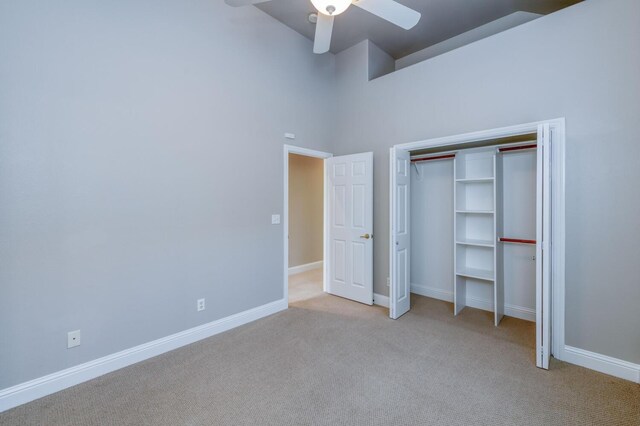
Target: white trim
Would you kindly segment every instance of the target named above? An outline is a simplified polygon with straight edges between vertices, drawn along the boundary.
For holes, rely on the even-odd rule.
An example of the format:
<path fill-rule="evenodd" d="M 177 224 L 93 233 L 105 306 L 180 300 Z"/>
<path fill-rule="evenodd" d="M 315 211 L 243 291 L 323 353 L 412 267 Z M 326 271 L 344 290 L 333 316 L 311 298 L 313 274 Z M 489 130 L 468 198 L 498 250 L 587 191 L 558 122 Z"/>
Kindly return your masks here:
<path fill-rule="evenodd" d="M 319 261 L 313 262 L 292 267 L 288 267 L 288 275 L 292 275 L 301 273 L 324 267 L 323 266 L 323 261 L 321 260 Z"/>
<path fill-rule="evenodd" d="M 453 303 L 454 299 L 452 291 L 448 291 L 441 289 L 427 286 L 419 284 L 411 283 L 411 293 L 440 300 L 447 302 Z"/>
<path fill-rule="evenodd" d="M 565 214 L 565 118 L 547 120 L 500 128 L 480 131 L 394 145 L 394 148 L 410 151 L 421 149 L 453 145 L 459 145 L 467 143 L 525 134 L 536 134 L 540 124 L 548 123 L 552 133 L 552 151 L 551 156 L 552 184 L 552 245 L 551 250 L 552 262 L 552 328 L 551 332 L 552 340 L 552 354 L 556 359 L 564 360 L 565 340 Z M 393 249 L 390 245 L 389 250 Z"/>
<path fill-rule="evenodd" d="M 564 354 L 565 346 L 565 244 L 566 233 L 565 228 L 565 197 L 566 193 L 565 186 L 565 122 L 563 117 L 559 122 L 551 121 L 550 126 L 552 134 L 551 170 L 552 200 L 551 223 L 552 221 L 551 240 L 552 272 L 552 287 L 551 336 L 552 340 L 551 344 L 552 354 L 556 359 L 565 360 Z"/>
<path fill-rule="evenodd" d="M 380 294 L 374 293 L 373 301 L 374 305 L 382 306 L 383 307 L 388 308 L 389 306 L 389 297 Z"/>
<path fill-rule="evenodd" d="M 453 292 L 437 288 L 411 283 L 411 292 L 419 295 L 453 303 Z M 528 321 L 535 322 L 536 317 L 536 313 L 535 309 L 514 305 L 505 304 L 504 315 Z M 484 299 L 467 296 L 467 301 L 466 306 L 483 310 L 493 312 L 493 301 L 489 299 Z"/>
<path fill-rule="evenodd" d="M 636 364 L 586 350 L 568 346 L 564 346 L 564 361 L 584 367 L 606 374 L 635 382 L 640 384 L 640 364 Z"/>
<path fill-rule="evenodd" d="M 289 267 L 288 263 L 289 251 L 288 236 L 289 220 L 288 216 L 289 204 L 289 153 L 324 159 L 331 158 L 333 154 L 325 152 L 284 144 L 283 149 L 283 211 L 282 215 L 284 256 L 283 257 L 283 297 L 286 302 L 288 308 L 288 283 Z M 328 216 L 327 207 L 327 188 L 326 165 L 325 166 L 324 176 L 323 239 L 323 259 L 327 260 L 327 247 L 328 231 L 327 220 Z M 327 270 L 329 262 L 327 261 L 323 263 L 324 268 L 323 279 L 323 290 L 327 292 Z"/>
<path fill-rule="evenodd" d="M 287 309 L 287 299 L 282 299 L 202 325 L 109 355 L 23 383 L 4 389 L 0 391 L 0 412 L 34 400 L 114 371 L 164 353 L 215 335 L 234 328 Z"/>
<path fill-rule="evenodd" d="M 535 322 L 536 314 L 536 310 L 531 308 L 515 305 L 505 304 L 504 315 L 508 316 L 521 319 L 526 321 Z"/>
<path fill-rule="evenodd" d="M 447 146 L 452 145 L 462 145 L 468 143 L 526 134 L 537 134 L 538 125 L 548 123 L 552 127 L 564 125 L 564 117 L 559 119 L 547 120 L 493 129 L 479 131 L 462 134 L 412 142 L 394 145 L 395 148 L 409 151 L 421 149 Z"/>

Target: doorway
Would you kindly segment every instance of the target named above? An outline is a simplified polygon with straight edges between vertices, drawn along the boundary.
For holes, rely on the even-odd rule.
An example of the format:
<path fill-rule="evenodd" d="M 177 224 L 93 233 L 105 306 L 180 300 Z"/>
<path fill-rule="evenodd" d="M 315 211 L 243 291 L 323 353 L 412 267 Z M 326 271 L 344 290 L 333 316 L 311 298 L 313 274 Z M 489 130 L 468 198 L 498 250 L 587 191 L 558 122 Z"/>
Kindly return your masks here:
<path fill-rule="evenodd" d="M 297 303 L 320 295 L 326 291 L 325 274 L 327 252 L 325 247 L 327 210 L 325 198 L 325 160 L 332 157 L 330 153 L 293 146 L 284 145 L 284 203 L 283 214 L 284 252 L 284 298 L 290 303 Z"/>
<path fill-rule="evenodd" d="M 288 207 L 288 251 L 289 303 L 295 303 L 317 297 L 323 293 L 324 235 L 324 159 L 320 158 L 293 153 L 288 153 L 289 170 Z"/>
<path fill-rule="evenodd" d="M 373 153 L 369 152 L 334 157 L 331 153 L 284 145 L 284 207 L 283 212 L 284 262 L 284 298 L 290 302 L 289 293 L 292 285 L 297 287 L 291 293 L 297 299 L 319 294 L 321 280 L 323 292 L 369 305 L 373 303 Z M 318 160 L 322 162 L 323 169 L 322 180 L 322 259 L 317 259 L 319 250 L 318 235 L 320 210 L 318 191 L 310 188 L 319 188 L 318 173 L 310 170 L 319 168 Z M 291 278 L 299 274 L 308 275 Z"/>

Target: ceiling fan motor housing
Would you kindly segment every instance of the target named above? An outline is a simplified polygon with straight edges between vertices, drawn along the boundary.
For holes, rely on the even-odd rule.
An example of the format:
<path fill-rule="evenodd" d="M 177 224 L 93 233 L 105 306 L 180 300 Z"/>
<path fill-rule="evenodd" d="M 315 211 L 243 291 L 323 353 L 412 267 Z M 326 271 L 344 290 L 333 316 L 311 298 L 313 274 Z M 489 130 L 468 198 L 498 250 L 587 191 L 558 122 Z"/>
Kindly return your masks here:
<path fill-rule="evenodd" d="M 323 14 L 331 16 L 335 16 L 343 12 L 352 4 L 352 0 L 311 0 L 312 3 L 317 10 Z"/>

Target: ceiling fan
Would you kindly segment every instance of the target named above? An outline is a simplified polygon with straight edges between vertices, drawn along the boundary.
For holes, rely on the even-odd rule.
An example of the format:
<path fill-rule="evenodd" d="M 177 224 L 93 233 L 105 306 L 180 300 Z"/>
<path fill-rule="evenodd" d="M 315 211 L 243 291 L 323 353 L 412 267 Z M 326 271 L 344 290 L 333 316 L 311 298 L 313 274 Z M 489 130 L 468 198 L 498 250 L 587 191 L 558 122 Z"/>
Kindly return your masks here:
<path fill-rule="evenodd" d="M 333 26 L 334 17 L 344 12 L 352 4 L 394 24 L 408 30 L 412 28 L 417 24 L 421 17 L 420 13 L 401 4 L 393 0 L 311 0 L 311 2 L 318 11 L 313 51 L 317 54 L 321 54 L 329 51 Z M 263 3 L 271 0 L 224 0 L 227 4 L 235 7 Z"/>

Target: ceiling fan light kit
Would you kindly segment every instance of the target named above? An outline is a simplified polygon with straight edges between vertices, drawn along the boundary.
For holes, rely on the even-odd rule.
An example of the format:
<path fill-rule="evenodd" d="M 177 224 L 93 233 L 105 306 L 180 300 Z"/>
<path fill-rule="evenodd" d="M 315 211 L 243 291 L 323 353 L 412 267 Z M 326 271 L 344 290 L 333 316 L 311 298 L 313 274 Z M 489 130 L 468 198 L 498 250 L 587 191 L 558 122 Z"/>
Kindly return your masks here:
<path fill-rule="evenodd" d="M 321 13 L 331 16 L 335 16 L 340 14 L 347 10 L 347 8 L 351 5 L 352 1 L 350 0 L 311 0 L 311 2 L 316 9 Z"/>
<path fill-rule="evenodd" d="M 311 0 L 312 5 L 320 12 L 314 17 L 309 15 L 309 22 L 316 21 L 316 28 L 313 51 L 317 54 L 327 53 L 330 50 L 331 38 L 334 20 L 335 16 L 339 15 L 348 9 L 350 5 L 354 5 L 396 25 L 406 30 L 413 28 L 418 22 L 421 17 L 420 13 L 394 0 Z M 263 3 L 271 0 L 224 0 L 227 4 L 235 7 Z"/>

